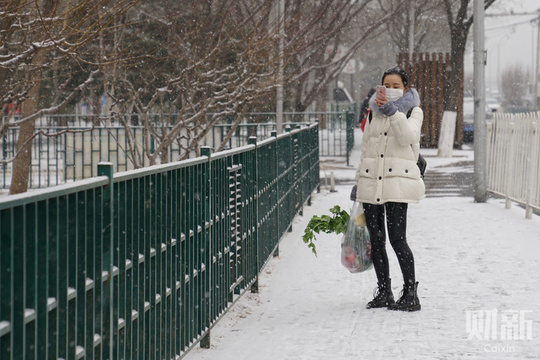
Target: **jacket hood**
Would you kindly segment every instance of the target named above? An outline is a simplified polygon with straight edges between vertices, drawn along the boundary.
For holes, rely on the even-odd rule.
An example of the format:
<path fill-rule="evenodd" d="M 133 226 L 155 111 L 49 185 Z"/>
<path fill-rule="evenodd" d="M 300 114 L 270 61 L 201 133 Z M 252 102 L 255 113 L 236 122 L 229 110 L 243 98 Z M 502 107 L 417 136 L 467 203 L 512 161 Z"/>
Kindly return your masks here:
<path fill-rule="evenodd" d="M 420 99 L 417 90 L 413 88 L 409 88 L 409 90 L 399 99 L 393 102 L 399 111 L 407 114 L 408 110 L 420 105 Z M 374 114 L 381 114 L 379 107 L 375 104 L 375 100 L 376 94 L 373 94 L 369 102 L 371 109 Z"/>

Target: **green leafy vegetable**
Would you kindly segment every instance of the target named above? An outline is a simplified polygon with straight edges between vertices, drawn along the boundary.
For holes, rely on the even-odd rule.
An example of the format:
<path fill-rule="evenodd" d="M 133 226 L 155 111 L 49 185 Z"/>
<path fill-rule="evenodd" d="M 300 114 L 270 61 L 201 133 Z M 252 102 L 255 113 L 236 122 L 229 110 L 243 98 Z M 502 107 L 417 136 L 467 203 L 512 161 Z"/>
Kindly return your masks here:
<path fill-rule="evenodd" d="M 317 254 L 315 245 L 313 241 L 316 240 L 314 232 L 315 233 L 319 234 L 320 232 L 329 233 L 335 232 L 336 234 L 345 233 L 350 216 L 346 211 L 342 209 L 337 205 L 330 209 L 330 211 L 334 216 L 323 215 L 319 217 L 315 214 L 309 222 L 306 228 L 302 239 L 312 250 L 315 255 Z"/>

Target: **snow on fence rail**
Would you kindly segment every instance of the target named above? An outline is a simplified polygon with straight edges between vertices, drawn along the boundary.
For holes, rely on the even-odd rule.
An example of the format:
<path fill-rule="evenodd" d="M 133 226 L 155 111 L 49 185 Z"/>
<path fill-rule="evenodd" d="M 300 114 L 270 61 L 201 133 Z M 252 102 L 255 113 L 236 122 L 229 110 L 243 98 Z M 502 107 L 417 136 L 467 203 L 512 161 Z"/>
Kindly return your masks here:
<path fill-rule="evenodd" d="M 488 191 L 506 198 L 506 207 L 510 208 L 512 200 L 526 207 L 526 217 L 531 219 L 533 210 L 540 211 L 540 135 L 539 130 L 540 112 L 535 113 L 502 114 L 495 114 L 493 121 L 488 124 L 487 129 L 488 138 L 487 165 L 487 175 Z"/>

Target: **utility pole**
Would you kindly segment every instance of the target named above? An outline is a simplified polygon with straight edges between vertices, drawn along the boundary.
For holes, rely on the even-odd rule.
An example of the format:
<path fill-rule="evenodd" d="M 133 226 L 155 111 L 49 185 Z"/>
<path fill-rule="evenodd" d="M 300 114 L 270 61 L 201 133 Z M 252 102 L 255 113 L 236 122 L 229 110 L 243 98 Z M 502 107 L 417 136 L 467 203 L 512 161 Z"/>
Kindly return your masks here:
<path fill-rule="evenodd" d="M 474 182 L 475 202 L 481 203 L 486 202 L 487 198 L 486 165 L 486 155 L 487 151 L 486 147 L 485 96 L 485 61 L 486 63 L 484 18 L 485 14 L 484 4 L 484 0 L 474 0 L 474 21 L 473 25 L 474 35 L 474 60 L 474 141 Z"/>
<path fill-rule="evenodd" d="M 409 8 L 409 21 L 408 46 L 409 58 L 412 59 L 412 57 L 414 50 L 414 45 L 415 41 L 414 37 L 415 19 L 415 1 L 412 1 Z"/>
<path fill-rule="evenodd" d="M 538 83 L 540 79 L 539 77 L 540 71 L 540 9 L 538 9 L 537 32 L 536 58 L 535 73 L 533 78 L 534 82 L 534 97 L 533 102 L 534 110 L 538 110 L 538 104 L 539 88 Z"/>
<path fill-rule="evenodd" d="M 283 40 L 284 34 L 284 27 L 285 23 L 284 18 L 284 0 L 279 0 L 278 17 L 278 22 L 277 20 L 279 34 L 278 47 L 278 58 L 279 65 L 278 72 L 278 82 L 276 92 L 276 128 L 277 134 L 282 133 L 283 125 L 283 89 L 284 67 L 284 61 L 283 57 L 284 49 L 284 44 Z"/>

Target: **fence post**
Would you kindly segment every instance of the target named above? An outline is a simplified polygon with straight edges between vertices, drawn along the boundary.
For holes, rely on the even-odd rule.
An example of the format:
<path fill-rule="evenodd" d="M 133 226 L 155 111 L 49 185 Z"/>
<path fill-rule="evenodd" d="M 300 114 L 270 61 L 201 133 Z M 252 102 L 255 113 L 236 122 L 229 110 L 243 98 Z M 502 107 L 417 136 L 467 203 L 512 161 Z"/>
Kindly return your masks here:
<path fill-rule="evenodd" d="M 346 113 L 346 165 L 349 166 L 350 152 L 351 152 L 353 147 L 354 147 L 354 122 L 355 114 L 348 111 Z"/>
<path fill-rule="evenodd" d="M 287 125 L 285 129 L 285 130 L 288 135 L 287 140 L 289 143 L 289 149 L 290 151 L 288 155 L 289 159 L 293 159 L 293 150 L 292 137 L 291 133 L 292 129 L 290 125 Z M 292 205 L 291 204 L 291 195 L 290 192 L 287 196 L 287 208 L 288 219 L 290 217 Z M 287 177 L 289 178 L 288 186 L 292 186 L 294 182 L 294 180 L 292 177 L 292 171 L 289 169 Z M 292 232 L 293 231 L 292 227 L 292 223 L 291 221 L 287 230 L 288 232 Z"/>
<path fill-rule="evenodd" d="M 208 238 L 212 226 L 210 223 L 210 210 L 212 207 L 211 201 L 212 197 L 212 191 L 210 179 L 211 179 L 211 148 L 207 146 L 203 146 L 199 148 L 201 156 L 205 156 L 208 158 L 208 162 L 205 173 L 205 179 L 207 200 L 205 202 L 204 218 L 206 224 L 210 224 L 208 230 L 204 232 Z M 201 348 L 209 349 L 211 345 L 211 334 L 210 325 L 212 321 L 211 317 L 212 311 L 212 297 L 210 293 L 214 290 L 210 287 L 204 290 L 209 294 L 207 306 L 207 314 L 208 318 L 207 320 L 208 330 L 201 340 L 200 345 Z M 205 251 L 209 254 L 208 259 L 212 253 L 211 241 L 207 241 L 207 245 Z M 208 266 L 207 270 L 209 273 L 208 278 L 212 279 L 212 266 Z"/>
<path fill-rule="evenodd" d="M 259 182 L 257 147 L 257 137 L 253 136 L 248 138 L 248 144 L 255 145 L 254 154 L 254 167 L 253 171 L 255 180 L 254 187 L 255 187 L 254 192 L 255 196 L 254 197 L 255 207 L 254 205 L 256 227 L 255 228 L 255 265 L 254 263 L 256 276 L 254 282 L 251 287 L 251 293 L 259 293 L 259 285 L 260 253 L 259 230 L 258 232 L 259 225 L 258 218 L 259 220 L 258 209 L 258 201 L 259 191 L 258 180 Z"/>
<path fill-rule="evenodd" d="M 103 285 L 102 302 L 103 306 L 102 310 L 103 316 L 102 351 L 102 358 L 105 360 L 113 358 L 113 343 L 112 339 L 114 334 L 117 329 L 113 324 L 118 322 L 113 321 L 113 275 L 113 251 L 114 247 L 112 234 L 113 220 L 113 163 L 109 162 L 100 162 L 98 165 L 98 176 L 107 176 L 109 179 L 109 183 L 104 189 L 102 201 L 103 214 L 102 214 L 103 264 L 103 271 L 107 272 L 108 276 Z"/>
<path fill-rule="evenodd" d="M 511 206 L 511 196 L 515 193 L 513 188 L 515 173 L 514 174 L 515 156 L 515 141 L 516 139 L 514 119 L 514 115 L 513 114 L 508 124 L 509 140 L 509 144 L 507 154 L 505 167 L 506 169 L 505 192 L 505 208 L 510 210 Z"/>
<path fill-rule="evenodd" d="M 537 172 L 538 160 L 538 138 L 537 134 L 538 130 L 537 113 L 533 114 L 529 114 L 528 123 L 530 120 L 531 126 L 531 130 L 528 135 L 531 142 L 529 147 L 529 156 L 527 156 L 527 178 L 526 182 L 527 186 L 526 193 L 526 219 L 532 219 L 533 210 L 532 206 L 534 203 L 534 199 L 536 191 L 535 181 Z"/>
<path fill-rule="evenodd" d="M 281 205 L 279 201 L 279 182 L 278 180 L 276 192 L 275 203 L 277 206 L 276 210 L 277 224 L 278 229 L 280 229 L 279 223 L 280 221 L 280 205 Z M 276 143 L 276 150 L 273 155 L 275 157 L 274 160 L 274 165 L 276 169 L 279 169 L 278 162 L 278 150 L 277 148 L 279 144 L 279 140 L 277 140 Z M 279 242 L 278 240 L 275 250 L 273 254 L 274 258 L 279 256 Z M 277 138 L 277 132 L 278 131 L 275 130 L 271 131 L 271 136 Z"/>

